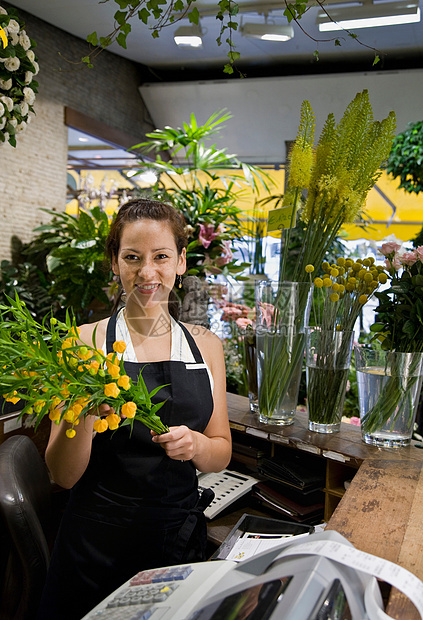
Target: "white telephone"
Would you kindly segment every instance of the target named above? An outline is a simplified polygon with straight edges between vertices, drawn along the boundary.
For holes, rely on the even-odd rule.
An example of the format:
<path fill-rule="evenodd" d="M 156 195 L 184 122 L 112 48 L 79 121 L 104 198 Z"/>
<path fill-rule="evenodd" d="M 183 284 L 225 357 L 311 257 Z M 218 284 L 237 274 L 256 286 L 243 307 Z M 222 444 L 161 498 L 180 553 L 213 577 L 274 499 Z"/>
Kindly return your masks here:
<path fill-rule="evenodd" d="M 202 473 L 197 470 L 198 486 L 200 493 L 207 488 L 211 489 L 214 492 L 215 496 L 209 506 L 205 509 L 204 513 L 207 518 L 211 519 L 227 508 L 234 502 L 250 491 L 251 489 L 259 480 L 253 477 L 233 471 L 225 469 L 217 473 Z"/>

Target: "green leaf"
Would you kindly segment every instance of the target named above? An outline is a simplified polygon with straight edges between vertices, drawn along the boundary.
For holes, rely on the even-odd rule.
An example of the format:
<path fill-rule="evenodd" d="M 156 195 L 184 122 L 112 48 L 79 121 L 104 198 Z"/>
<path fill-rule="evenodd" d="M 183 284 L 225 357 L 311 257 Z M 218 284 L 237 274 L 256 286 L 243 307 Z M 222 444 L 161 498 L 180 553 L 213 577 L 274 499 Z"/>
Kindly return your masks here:
<path fill-rule="evenodd" d="M 111 38 L 108 36 L 106 37 L 100 37 L 100 38 L 99 42 L 101 47 L 104 48 L 108 47 L 112 42 Z"/>
<path fill-rule="evenodd" d="M 131 30 L 131 25 L 128 23 L 126 23 L 121 26 L 120 31 L 124 33 L 126 36 Z"/>
<path fill-rule="evenodd" d="M 155 38 L 159 38 L 159 33 L 157 29 L 152 32 L 152 37 Z"/>
<path fill-rule="evenodd" d="M 126 41 L 126 37 L 127 35 L 122 32 L 120 32 L 116 38 L 116 41 L 122 48 L 127 49 Z"/>
<path fill-rule="evenodd" d="M 97 34 L 94 30 L 94 32 L 87 36 L 87 42 L 92 44 L 93 46 L 97 46 L 98 44 L 98 39 Z M 85 62 L 84 58 L 83 60 L 82 58 L 83 62 Z M 89 57 L 84 57 L 87 58 Z"/>
<path fill-rule="evenodd" d="M 197 7 L 194 7 L 188 14 L 187 16 L 190 23 L 192 23 L 198 25 L 200 15 Z"/>
<path fill-rule="evenodd" d="M 145 24 L 147 25 L 149 16 L 150 16 L 150 12 L 144 7 L 138 12 L 138 16 L 141 21 Z"/>
<path fill-rule="evenodd" d="M 115 15 L 114 13 L 114 18 L 118 24 L 122 26 L 125 22 L 127 17 L 127 12 L 120 11 L 116 11 Z"/>
<path fill-rule="evenodd" d="M 234 72 L 233 66 L 230 64 L 228 63 L 224 65 L 223 72 L 229 74 L 233 74 Z"/>

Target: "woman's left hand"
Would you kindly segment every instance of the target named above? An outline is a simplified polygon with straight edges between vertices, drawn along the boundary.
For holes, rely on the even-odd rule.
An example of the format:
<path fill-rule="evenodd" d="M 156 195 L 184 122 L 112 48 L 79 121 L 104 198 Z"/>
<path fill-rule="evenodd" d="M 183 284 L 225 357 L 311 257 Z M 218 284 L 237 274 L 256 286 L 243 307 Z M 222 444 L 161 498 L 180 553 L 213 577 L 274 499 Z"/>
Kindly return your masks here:
<path fill-rule="evenodd" d="M 159 443 L 166 452 L 167 456 L 173 460 L 186 461 L 190 460 L 195 457 L 196 449 L 196 444 L 195 433 L 183 424 L 182 426 L 178 426 L 170 427 L 169 432 L 161 435 L 158 435 L 151 430 L 152 439 L 155 443 Z"/>

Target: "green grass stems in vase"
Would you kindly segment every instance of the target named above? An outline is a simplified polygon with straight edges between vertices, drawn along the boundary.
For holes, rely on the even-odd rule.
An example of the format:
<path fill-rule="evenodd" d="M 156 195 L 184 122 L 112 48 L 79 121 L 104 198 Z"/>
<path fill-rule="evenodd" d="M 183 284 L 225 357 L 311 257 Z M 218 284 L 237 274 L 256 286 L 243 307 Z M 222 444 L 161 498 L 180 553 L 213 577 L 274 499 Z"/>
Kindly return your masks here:
<path fill-rule="evenodd" d="M 333 265 L 324 260 L 322 267 L 323 275 L 314 278 L 314 295 L 312 309 L 312 319 L 316 326 L 307 329 L 306 363 L 307 373 L 307 403 L 310 429 L 322 432 L 334 432 L 340 428 L 351 357 L 354 327 L 363 307 L 373 295 L 380 285 L 386 283 L 387 279 L 383 266 L 375 266 L 373 257 L 355 260 L 348 258 L 338 257 Z M 310 275 L 315 270 L 311 264 L 306 267 Z"/>
<path fill-rule="evenodd" d="M 113 353 L 106 355 L 102 351 L 79 340 L 79 329 L 68 313 L 64 322 L 46 314 L 41 323 L 37 322 L 16 294 L 15 299 L 7 298 L 10 305 L 0 304 L 0 364 L 2 371 L 0 378 L 0 392 L 6 401 L 14 402 L 22 401 L 22 415 L 28 414 L 37 428 L 45 415 L 58 424 L 63 419 L 71 425 L 66 434 L 71 439 L 75 434 L 74 427 L 104 402 L 115 410 L 104 417 L 99 417 L 94 424 L 94 431 L 102 432 L 133 424 L 136 419 L 158 434 L 168 432 L 168 428 L 157 414 L 164 402 L 153 404 L 152 399 L 163 385 L 149 393 L 141 374 L 136 382 L 126 375 L 121 355 L 125 349 L 125 343 L 119 340 L 113 344 Z"/>
<path fill-rule="evenodd" d="M 403 422 L 411 428 L 415 412 L 415 404 L 419 397 L 423 365 L 423 245 L 409 251 L 402 247 L 402 242 L 387 239 L 380 249 L 385 258 L 385 266 L 389 288 L 376 293 L 379 303 L 376 309 L 377 321 L 369 328 L 374 335 L 373 340 L 378 342 L 382 351 L 373 353 L 378 356 L 379 364 L 374 363 L 372 368 L 358 369 L 379 376 L 384 388 L 377 399 L 363 416 L 361 421 L 363 433 L 371 434 L 382 428 L 392 429 L 403 416 L 409 417 Z"/>
<path fill-rule="evenodd" d="M 333 114 L 328 115 L 316 146 L 314 146 L 315 117 L 310 103 L 306 100 L 302 103 L 299 130 L 288 159 L 287 186 L 281 206 L 293 207 L 290 226 L 281 233 L 279 281 L 280 291 L 286 279 L 288 256 L 292 229 L 299 217 L 304 224 L 304 234 L 297 254 L 296 263 L 291 280 L 300 283 L 310 282 L 305 266 L 322 264 L 342 225 L 355 220 L 364 209 L 367 195 L 381 174 L 381 165 L 388 157 L 395 134 L 395 113 L 391 111 L 383 121 L 375 121 L 367 90 L 356 95 L 337 124 Z M 282 348 L 268 345 L 262 356 L 262 378 L 267 376 L 265 389 L 261 389 L 260 410 L 269 408 L 266 403 L 276 403 L 277 394 L 288 390 L 294 367 L 298 368 L 304 355 L 304 334 L 295 343 L 292 339 Z M 306 288 L 299 293 L 296 311 L 304 324 L 311 293 Z M 282 293 L 271 304 L 278 309 L 274 314 L 273 327 L 285 311 L 281 305 Z"/>

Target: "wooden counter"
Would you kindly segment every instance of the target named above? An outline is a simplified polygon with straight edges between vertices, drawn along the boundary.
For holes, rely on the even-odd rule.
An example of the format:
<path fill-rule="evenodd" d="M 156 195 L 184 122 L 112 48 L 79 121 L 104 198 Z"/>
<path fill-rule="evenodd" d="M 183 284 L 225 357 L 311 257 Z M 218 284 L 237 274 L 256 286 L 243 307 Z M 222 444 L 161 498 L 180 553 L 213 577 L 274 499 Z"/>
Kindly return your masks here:
<path fill-rule="evenodd" d="M 423 450 L 417 447 L 415 442 L 404 448 L 379 448 L 367 445 L 361 439 L 361 430 L 357 427 L 342 423 L 340 432 L 332 435 L 324 435 L 308 431 L 306 413 L 297 413 L 294 424 L 286 427 L 262 424 L 249 412 L 248 399 L 229 393 L 227 399 L 231 428 L 237 433 L 244 433 L 260 437 L 274 444 L 283 444 L 292 448 L 314 453 L 331 462 L 347 464 L 357 469 L 348 489 L 339 500 L 328 522 L 327 529 L 336 530 L 351 542 L 358 549 L 391 561 L 405 568 L 423 581 Z M 420 616 L 415 608 L 401 592 L 392 590 L 386 612 L 393 618 L 400 620 L 417 620 Z"/>

